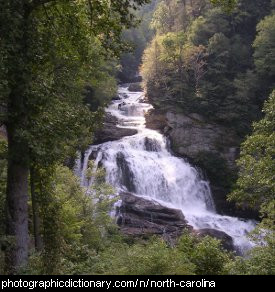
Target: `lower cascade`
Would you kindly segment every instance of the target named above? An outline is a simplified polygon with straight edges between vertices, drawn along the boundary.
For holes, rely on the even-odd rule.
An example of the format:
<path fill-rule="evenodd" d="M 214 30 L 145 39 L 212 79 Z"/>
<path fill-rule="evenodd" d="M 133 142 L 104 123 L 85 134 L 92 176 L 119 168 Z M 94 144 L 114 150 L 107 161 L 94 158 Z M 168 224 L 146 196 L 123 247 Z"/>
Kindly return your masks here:
<path fill-rule="evenodd" d="M 242 253 L 251 248 L 252 244 L 247 237 L 248 233 L 253 230 L 255 226 L 255 222 L 251 220 L 245 220 L 233 217 L 223 216 L 216 213 L 215 207 L 208 182 L 201 178 L 198 171 L 183 159 L 173 156 L 169 150 L 169 143 L 165 136 L 154 130 L 147 129 L 145 126 L 145 114 L 152 106 L 144 102 L 144 94 L 141 92 L 129 92 L 126 85 L 120 87 L 118 92 L 120 99 L 113 101 L 106 111 L 117 118 L 118 123 L 117 128 L 128 128 L 137 130 L 137 134 L 130 136 L 126 136 L 119 140 L 105 143 L 98 145 L 93 145 L 86 151 L 84 159 L 79 159 L 76 170 L 81 179 L 82 185 L 88 188 L 90 183 L 86 178 L 86 172 L 91 155 L 96 158 L 95 161 L 96 166 L 100 163 L 106 170 L 106 181 L 116 189 L 118 194 L 122 192 L 128 192 L 147 199 L 155 201 L 164 206 L 181 210 L 187 221 L 194 229 L 215 229 L 223 232 L 232 237 L 234 245 L 239 252 Z"/>

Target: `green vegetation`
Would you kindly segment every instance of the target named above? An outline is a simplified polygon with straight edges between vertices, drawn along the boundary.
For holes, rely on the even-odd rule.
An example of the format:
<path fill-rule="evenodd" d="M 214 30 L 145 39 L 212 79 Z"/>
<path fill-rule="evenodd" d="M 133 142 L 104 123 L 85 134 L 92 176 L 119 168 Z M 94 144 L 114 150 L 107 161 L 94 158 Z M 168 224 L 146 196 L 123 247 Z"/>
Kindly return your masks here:
<path fill-rule="evenodd" d="M 172 107 L 187 113 L 197 113 L 205 117 L 209 121 L 215 122 L 233 129 L 241 136 L 247 133 L 250 129 L 251 122 L 259 117 L 262 104 L 267 97 L 274 85 L 274 75 L 272 68 L 274 61 L 274 16 L 268 16 L 257 25 L 257 23 L 271 11 L 271 1 L 256 1 L 240 0 L 234 10 L 229 14 L 219 7 L 213 6 L 207 0 L 197 1 L 161 1 L 154 14 L 152 23 L 156 31 L 156 35 L 151 44 L 146 50 L 143 60 L 142 73 L 147 94 L 151 102 L 157 107 Z M 258 33 L 254 45 L 255 51 L 253 59 L 253 49 L 251 45 L 256 36 L 256 25 Z"/>
<path fill-rule="evenodd" d="M 119 39 L 123 28 L 129 28 L 134 21 L 133 11 L 148 1 L 144 0 L 126 1 L 91 1 L 83 0 L 66 2 L 62 1 L 26 0 L 1 1 L 0 8 L 0 52 L 1 62 L 0 73 L 1 79 L 0 84 L 1 126 L 5 124 L 8 134 L 8 168 L 6 206 L 6 235 L 14 239 L 6 251 L 6 270 L 10 273 L 14 273 L 28 262 L 28 199 L 29 171 L 34 209 L 35 227 L 39 227 L 39 220 L 36 208 L 39 204 L 39 194 L 45 198 L 45 203 L 55 215 L 56 209 L 51 203 L 53 193 L 51 179 L 57 164 L 74 155 L 77 149 L 83 149 L 89 142 L 86 138 L 98 124 L 100 111 L 93 113 L 88 109 L 97 110 L 99 105 L 104 104 L 104 100 L 98 101 L 102 96 L 108 99 L 115 91 L 115 85 L 112 75 L 114 55 L 117 55 L 124 45 Z M 86 84 L 90 84 L 90 93 L 83 99 L 83 89 Z M 84 138 L 79 138 L 79 133 L 85 133 Z M 35 230 L 36 237 L 41 233 Z M 41 240 L 36 238 L 37 244 Z M 48 219 L 54 221 L 54 217 Z"/>
<path fill-rule="evenodd" d="M 211 6 L 210 1 L 182 1 L 166 0 L 159 3 L 153 17 L 152 24 L 156 31 L 155 36 L 143 55 L 142 74 L 144 78 L 144 85 L 149 101 L 159 110 L 180 112 L 186 115 L 197 113 L 208 123 L 222 126 L 233 132 L 242 140 L 253 130 L 252 135 L 248 137 L 242 145 L 240 158 L 238 162 L 239 174 L 234 190 L 232 190 L 237 174 L 228 169 L 227 163 L 216 153 L 206 150 L 197 154 L 194 161 L 206 171 L 209 179 L 228 191 L 233 191 L 228 199 L 245 208 L 252 208 L 260 212 L 262 220 L 252 237 L 259 244 L 251 252 L 248 258 L 238 258 L 226 265 L 227 273 L 232 274 L 275 274 L 274 237 L 274 213 L 275 207 L 274 170 L 274 128 L 275 124 L 274 109 L 274 70 L 275 34 L 274 1 L 250 1 L 246 0 L 230 1 L 212 1 L 215 5 Z M 271 93 L 270 98 L 265 104 L 263 113 L 261 108 Z M 219 4 L 227 4 L 224 10 Z"/>
<path fill-rule="evenodd" d="M 158 0 L 152 0 L 149 4 L 144 6 L 136 13 L 138 18 L 140 22 L 137 27 L 129 29 L 124 31 L 122 35 L 123 40 L 127 42 L 130 45 L 129 52 L 122 54 L 120 61 L 120 69 L 118 73 L 118 78 L 123 82 L 129 82 L 137 80 L 136 76 L 138 73 L 143 53 L 146 47 L 151 40 L 154 34 L 154 30 L 151 26 L 152 15 L 157 5 L 160 1 Z"/>
<path fill-rule="evenodd" d="M 149 0 L 120 1 L 116 0 L 80 0 L 76 1 L 24 0 L 8 0 L 0 2 L 0 126 L 5 126 L 7 137 L 0 133 L 0 274 L 116 274 L 149 275 L 168 274 L 172 275 L 253 274 L 275 274 L 275 240 L 274 235 L 275 205 L 274 165 L 275 95 L 274 87 L 275 73 L 275 28 L 274 1 L 228 0 L 156 0 L 136 11 Z M 245 259 L 223 250 L 221 241 L 208 237 L 201 238 L 186 231 L 173 246 L 158 237 L 143 240 L 124 236 L 109 215 L 115 201 L 112 187 L 105 183 L 104 169 L 95 171 L 91 162 L 87 176 L 94 181 L 89 191 L 81 186 L 79 180 L 68 166 L 79 151 L 84 151 L 92 141 L 93 133 L 101 124 L 104 105 L 117 93 L 116 75 L 124 79 L 134 76 L 139 66 L 143 51 L 150 42 L 143 56 L 142 72 L 148 97 L 155 108 L 172 108 L 183 113 L 198 113 L 207 120 L 234 130 L 240 137 L 250 134 L 241 146 L 238 178 L 229 199 L 242 206 L 253 208 L 260 211 L 262 220 L 252 237 L 258 244 Z M 196 162 L 206 170 L 213 180 L 218 180 L 228 189 L 232 185 L 231 174 L 222 158 L 205 151 L 198 156 Z M 127 46 L 121 39 L 127 40 L 136 46 L 133 54 L 124 54 L 119 61 L 118 56 Z M 139 27 L 131 28 L 139 18 L 143 21 Z"/>
<path fill-rule="evenodd" d="M 229 198 L 237 202 L 241 205 L 248 205 L 253 208 L 259 209 L 262 216 L 262 220 L 254 234 L 254 240 L 261 245 L 252 250 L 249 260 L 238 259 L 233 267 L 234 273 L 263 274 L 275 275 L 275 231 L 274 227 L 275 213 L 275 165 L 274 161 L 275 153 L 275 92 L 274 90 L 269 99 L 265 104 L 264 109 L 265 117 L 260 121 L 254 124 L 254 129 L 252 135 L 248 137 L 242 146 L 241 156 L 238 163 L 240 169 L 239 176 L 235 189 L 232 193 Z"/>
<path fill-rule="evenodd" d="M 86 189 L 80 187 L 79 182 L 70 169 L 60 165 L 51 168 L 49 172 L 39 170 L 40 178 L 39 211 L 43 242 L 42 250 L 32 249 L 28 266 L 18 272 L 22 274 L 104 274 L 163 275 L 226 274 L 226 266 L 231 263 L 232 255 L 222 249 L 219 241 L 210 237 L 201 239 L 187 232 L 183 234 L 175 247 L 171 247 L 160 238 L 153 237 L 147 241 L 129 238 L 122 235 L 109 213 L 114 202 L 111 196 L 114 190 L 104 182 L 105 172 L 101 169 L 96 172 L 92 172 L 93 167 L 92 163 L 87 175 L 95 180 L 88 196 Z M 3 267 L 4 258 L 0 255 L 0 266 Z M 31 240 L 36 236 L 31 228 Z M 29 219 L 33 223 L 33 216 Z M 34 202 L 29 200 L 29 205 Z M 3 209 L 3 201 L 0 205 Z"/>

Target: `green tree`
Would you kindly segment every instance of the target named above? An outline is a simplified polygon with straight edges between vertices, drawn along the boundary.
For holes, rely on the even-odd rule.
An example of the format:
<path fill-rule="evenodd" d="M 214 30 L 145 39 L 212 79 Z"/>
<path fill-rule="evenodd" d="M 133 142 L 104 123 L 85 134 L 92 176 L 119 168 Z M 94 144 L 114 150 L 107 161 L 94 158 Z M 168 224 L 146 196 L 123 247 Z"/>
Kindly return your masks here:
<path fill-rule="evenodd" d="M 159 0 L 154 0 L 149 3 L 141 8 L 136 14 L 140 22 L 136 27 L 123 31 L 122 39 L 130 45 L 129 52 L 123 54 L 120 58 L 120 64 L 121 66 L 118 73 L 118 78 L 123 82 L 132 82 L 138 80 L 136 76 L 138 72 L 144 50 L 148 44 L 151 40 L 154 34 L 154 30 L 150 26 L 152 15 Z"/>
<path fill-rule="evenodd" d="M 253 134 L 246 139 L 242 146 L 241 152 L 241 156 L 238 162 L 239 170 L 239 178 L 237 182 L 236 189 L 231 195 L 230 198 L 235 200 L 240 204 L 247 204 L 251 207 L 256 208 L 260 208 L 264 216 L 268 215 L 268 210 L 270 211 L 269 205 L 274 206 L 275 189 L 274 178 L 275 169 L 274 166 L 274 153 L 275 146 L 274 142 L 275 118 L 274 114 L 275 98 L 275 92 L 274 90 L 269 99 L 265 104 L 264 108 L 265 118 L 254 124 L 254 129 Z"/>
<path fill-rule="evenodd" d="M 265 104 L 264 109 L 265 117 L 253 126 L 253 133 L 246 140 L 243 144 L 241 150 L 241 156 L 238 161 L 239 171 L 239 177 L 235 189 L 228 198 L 231 200 L 235 200 L 240 206 L 247 205 L 258 210 L 262 216 L 262 220 L 258 227 L 256 232 L 252 236 L 258 245 L 250 253 L 248 259 L 245 260 L 240 258 L 230 266 L 231 273 L 252 274 L 265 274 L 274 275 L 275 271 L 275 231 L 274 227 L 275 213 L 275 169 L 274 165 L 275 149 L 275 92 L 274 90 L 269 99 Z"/>
<path fill-rule="evenodd" d="M 258 33 L 253 45 L 255 50 L 254 55 L 254 59 L 257 73 L 262 80 L 263 78 L 264 85 L 268 89 L 264 91 L 269 93 L 274 87 L 275 71 L 275 53 L 274 55 L 275 47 L 275 13 L 272 14 L 263 19 L 258 25 L 257 30 Z"/>
<path fill-rule="evenodd" d="M 67 3 L 60 1 L 39 0 L 27 1 L 2 1 L 0 5 L 1 13 L 0 17 L 1 55 L 5 66 L 1 65 L 1 77 L 5 71 L 5 79 L 1 83 L 1 98 L 7 107 L 5 121 L 8 133 L 8 167 L 7 190 L 7 234 L 15 237 L 15 245 L 11 247 L 7 256 L 7 267 L 12 274 L 18 267 L 27 263 L 28 253 L 28 180 L 30 160 L 30 142 L 34 145 L 35 141 L 31 141 L 29 132 L 30 126 L 36 119 L 36 115 L 42 105 L 39 97 L 35 99 L 33 93 L 38 89 L 37 84 L 46 87 L 47 97 L 57 95 L 62 99 L 61 89 L 65 79 L 60 83 L 60 76 L 64 76 L 78 67 L 79 63 L 88 65 L 90 58 L 91 39 L 96 35 L 106 49 L 116 51 L 121 48 L 119 41 L 119 36 L 124 26 L 130 26 L 134 17 L 130 11 L 147 1 L 145 0 L 136 0 L 131 2 L 117 1 L 71 1 Z M 37 71 L 42 72 L 46 67 L 45 74 L 52 70 L 51 76 L 43 80 L 43 75 L 37 76 Z M 45 47 L 45 35 L 49 39 Z M 56 115 L 61 122 L 64 117 Z M 36 82 L 38 78 L 42 78 L 41 82 Z M 55 109 L 62 109 L 64 104 Z M 47 28 L 51 25 L 51 31 Z"/>

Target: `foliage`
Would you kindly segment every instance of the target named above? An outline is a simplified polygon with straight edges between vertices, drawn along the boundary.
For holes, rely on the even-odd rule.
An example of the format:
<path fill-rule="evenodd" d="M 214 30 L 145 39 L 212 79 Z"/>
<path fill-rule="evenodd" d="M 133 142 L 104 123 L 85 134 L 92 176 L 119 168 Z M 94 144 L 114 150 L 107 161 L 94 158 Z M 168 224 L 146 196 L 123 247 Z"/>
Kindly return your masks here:
<path fill-rule="evenodd" d="M 216 5 L 220 5 L 225 8 L 227 9 L 225 10 L 229 10 L 229 11 L 234 8 L 238 0 L 211 0 L 212 3 Z"/>
<path fill-rule="evenodd" d="M 240 205 L 248 205 L 253 208 L 259 209 L 262 216 L 262 221 L 259 225 L 252 238 L 254 239 L 259 246 L 255 247 L 252 251 L 247 260 L 239 259 L 235 262 L 231 268 L 235 273 L 254 274 L 274 274 L 275 270 L 275 255 L 274 251 L 275 235 L 274 229 L 275 211 L 275 179 L 274 175 L 275 171 L 274 164 L 274 151 L 275 147 L 274 143 L 275 139 L 274 135 L 275 125 L 275 92 L 274 90 L 269 99 L 265 104 L 264 109 L 265 117 L 260 121 L 254 124 L 254 129 L 252 135 L 248 137 L 242 145 L 241 152 L 241 156 L 238 161 L 239 169 L 239 177 L 237 181 L 235 189 L 228 198 L 235 201 Z"/>
<path fill-rule="evenodd" d="M 179 239 L 178 244 L 174 247 L 169 246 L 161 238 L 153 237 L 145 242 L 135 241 L 132 245 L 124 241 L 113 243 L 109 247 L 98 254 L 98 259 L 93 267 L 93 270 L 89 272 L 94 274 L 151 275 L 181 275 L 204 274 L 223 274 L 225 266 L 229 261 L 230 257 L 228 253 L 221 249 L 220 242 L 212 238 L 206 237 L 201 240 L 187 232 Z"/>
<path fill-rule="evenodd" d="M 94 171 L 93 164 L 90 164 L 89 178 L 94 179 L 90 189 L 80 188 L 79 181 L 68 168 L 60 165 L 47 171 L 39 169 L 42 192 L 39 197 L 40 211 L 44 233 L 44 250 L 40 253 L 33 251 L 30 257 L 29 265 L 20 273 L 27 274 L 102 274 L 165 275 L 169 274 L 178 275 L 205 274 L 223 274 L 225 267 L 229 262 L 230 255 L 222 249 L 219 241 L 209 237 L 200 239 L 186 231 L 176 244 L 173 248 L 157 236 L 145 241 L 137 239 L 130 240 L 121 234 L 109 214 L 114 202 L 111 195 L 113 192 L 112 188 L 104 183 L 102 179 L 105 174 L 103 170 Z M 47 184 L 50 172 L 51 184 Z M 45 180 L 42 179 L 45 174 Z"/>
<path fill-rule="evenodd" d="M 149 3 L 141 8 L 136 14 L 136 15 L 140 22 L 136 27 L 123 31 L 122 35 L 122 39 L 129 45 L 128 52 L 123 54 L 120 58 L 120 69 L 117 75 L 121 82 L 131 82 L 135 79 L 139 69 L 143 52 L 148 43 L 153 37 L 153 29 L 149 26 L 152 18 L 152 14 L 156 6 L 160 0 L 154 0 Z"/>
<path fill-rule="evenodd" d="M 264 246 L 260 246 L 256 247 L 251 251 L 246 259 L 239 257 L 237 258 L 226 266 L 226 270 L 227 270 L 229 274 L 246 275 L 275 275 L 275 244 L 274 235 L 270 237 L 266 238 L 265 237 L 266 243 Z"/>
<path fill-rule="evenodd" d="M 83 150 L 91 141 L 91 132 L 98 126 L 102 112 L 100 108 L 109 100 L 116 91 L 114 75 L 116 64 L 114 58 L 124 46 L 121 37 L 122 30 L 130 27 L 135 21 L 134 11 L 149 0 L 118 1 L 100 0 L 91 0 L 69 1 L 16 0 L 0 2 L 0 58 L 1 62 L 0 73 L 0 107 L 1 113 L 0 122 L 6 126 L 9 136 L 7 194 L 7 233 L 15 239 L 9 250 L 7 269 L 11 273 L 16 273 L 19 267 L 26 264 L 28 257 L 28 227 L 27 190 L 29 169 L 34 169 L 37 179 L 35 183 L 41 187 L 40 194 L 48 211 L 48 219 L 44 221 L 44 233 L 56 226 L 55 233 L 59 230 L 54 218 L 60 215 L 58 205 L 53 199 L 54 189 L 52 182 L 56 165 L 75 155 L 76 150 Z M 45 249 L 51 254 L 59 253 L 60 245 L 56 236 L 44 235 Z M 47 260 L 53 262 L 53 270 L 58 267 L 58 259 L 50 255 Z M 90 89 L 90 95 L 84 98 L 83 89 L 88 84 Z M 86 137 L 79 137 L 82 132 Z M 55 247 L 49 250 L 49 246 Z"/>
<path fill-rule="evenodd" d="M 179 256 L 176 249 L 169 248 L 165 242 L 157 238 L 152 238 L 149 242 L 143 243 L 137 243 L 130 245 L 123 244 L 106 250 L 100 255 L 100 261 L 95 267 L 95 272 L 101 274 L 117 274 L 144 275 L 179 274 L 193 274 L 193 267 L 191 263 L 189 263 L 187 259 Z"/>
<path fill-rule="evenodd" d="M 255 51 L 254 53 L 254 57 L 256 69 L 258 74 L 262 80 L 260 81 L 265 85 L 264 88 L 265 89 L 263 93 L 259 93 L 259 97 L 263 99 L 265 95 L 269 93 L 275 86 L 274 82 L 275 76 L 274 56 L 275 46 L 274 47 L 275 39 L 275 13 L 273 12 L 272 14 L 264 18 L 257 26 L 257 31 L 258 33 L 253 45 Z"/>
<path fill-rule="evenodd" d="M 145 52 L 143 59 L 142 72 L 145 87 L 149 100 L 157 107 L 179 109 L 187 114 L 198 113 L 208 120 L 231 128 L 242 137 L 250 130 L 251 122 L 259 117 L 263 101 L 269 93 L 273 83 L 272 78 L 267 78 L 267 73 L 260 77 L 260 72 L 257 68 L 260 56 L 265 54 L 265 50 L 269 50 L 266 55 L 272 57 L 272 36 L 273 23 L 272 16 L 268 16 L 264 23 L 258 25 L 258 36 L 254 44 L 255 50 L 254 56 L 257 70 L 254 70 L 253 52 L 251 44 L 256 36 L 256 26 L 259 21 L 270 12 L 271 1 L 265 1 L 261 5 L 256 1 L 240 0 L 236 5 L 231 14 L 226 13 L 223 9 L 217 6 L 212 6 L 206 1 L 170 1 L 160 1 L 156 9 L 152 23 L 156 31 L 155 37 Z M 272 59 L 266 65 L 272 73 Z M 230 1 L 231 5 L 236 1 Z"/>
<path fill-rule="evenodd" d="M 113 201 L 109 196 L 114 192 L 111 188 L 101 181 L 102 173 L 98 172 L 89 195 L 80 186 L 78 179 L 67 167 L 57 165 L 48 169 L 40 169 L 36 170 L 36 175 L 39 176 L 39 197 L 40 215 L 42 220 L 44 249 L 41 254 L 34 253 L 31 259 L 30 266 L 25 272 L 48 274 L 76 273 L 78 269 L 89 261 L 91 256 L 95 256 L 98 251 L 104 248 L 108 241 L 108 237 L 112 234 L 115 239 L 116 228 L 109 214 Z"/>
<path fill-rule="evenodd" d="M 195 270 L 194 270 L 197 275 L 217 275 L 225 273 L 225 265 L 229 263 L 230 259 L 230 253 L 226 252 L 222 249 L 220 241 L 217 240 L 208 236 L 204 237 L 203 239 L 199 239 L 187 233 L 185 233 L 179 240 L 178 248 L 180 252 L 188 258 L 191 263 L 195 266 Z"/>
<path fill-rule="evenodd" d="M 231 198 L 238 201 L 240 203 L 244 203 L 248 204 L 252 207 L 257 208 L 260 206 L 267 208 L 267 204 L 271 203 L 274 199 L 275 193 L 274 175 L 275 171 L 274 166 L 274 151 L 275 147 L 274 143 L 275 139 L 274 133 L 275 127 L 275 118 L 274 114 L 275 112 L 274 108 L 275 104 L 275 92 L 274 90 L 269 99 L 265 104 L 264 110 L 265 116 L 262 120 L 254 124 L 254 129 L 253 134 L 246 139 L 242 146 L 241 155 L 238 164 L 240 169 L 239 176 L 236 187 L 236 191 L 232 193 Z"/>

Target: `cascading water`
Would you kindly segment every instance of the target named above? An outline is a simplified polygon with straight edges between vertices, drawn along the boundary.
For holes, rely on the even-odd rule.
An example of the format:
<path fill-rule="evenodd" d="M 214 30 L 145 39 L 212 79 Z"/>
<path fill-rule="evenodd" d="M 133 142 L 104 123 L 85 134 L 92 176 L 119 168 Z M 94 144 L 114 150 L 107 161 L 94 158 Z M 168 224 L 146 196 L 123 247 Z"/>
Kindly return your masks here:
<path fill-rule="evenodd" d="M 119 122 L 118 127 L 134 128 L 138 130 L 137 134 L 129 137 L 125 137 L 120 140 L 101 144 L 102 145 L 91 146 L 86 153 L 82 163 L 78 162 L 78 171 L 84 186 L 89 186 L 85 173 L 87 169 L 89 158 L 92 152 L 96 153 L 96 159 L 95 163 L 101 162 L 106 170 L 106 180 L 117 189 L 118 193 L 121 191 L 129 191 L 139 196 L 145 197 L 157 201 L 163 205 L 181 210 L 190 225 L 197 229 L 209 228 L 223 231 L 232 237 L 235 245 L 241 252 L 250 248 L 252 244 L 245 236 L 255 227 L 255 222 L 251 221 L 247 221 L 232 217 L 217 215 L 208 182 L 201 179 L 196 169 L 183 159 L 173 156 L 169 150 L 168 144 L 166 138 L 161 134 L 156 131 L 145 128 L 144 113 L 153 106 L 142 101 L 143 93 L 138 92 L 129 92 L 127 87 L 119 87 L 119 94 L 121 100 L 112 102 L 106 111 L 117 117 Z"/>

